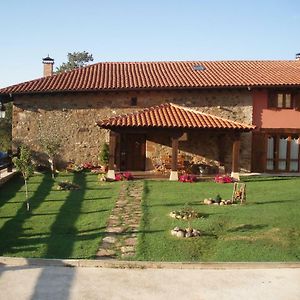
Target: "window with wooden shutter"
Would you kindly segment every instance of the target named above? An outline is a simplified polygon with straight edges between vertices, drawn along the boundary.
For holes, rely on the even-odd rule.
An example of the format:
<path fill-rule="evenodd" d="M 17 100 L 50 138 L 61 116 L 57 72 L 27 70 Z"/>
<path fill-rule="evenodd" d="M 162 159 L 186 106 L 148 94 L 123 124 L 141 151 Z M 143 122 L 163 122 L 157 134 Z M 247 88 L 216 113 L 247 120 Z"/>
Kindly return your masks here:
<path fill-rule="evenodd" d="M 276 108 L 277 106 L 276 99 L 277 93 L 273 92 L 269 92 L 268 99 L 268 108 Z"/>
<path fill-rule="evenodd" d="M 270 93 L 269 91 L 268 104 L 268 108 L 290 109 L 293 107 L 292 94 L 288 91 L 271 91 Z"/>
<path fill-rule="evenodd" d="M 294 95 L 294 107 L 296 110 L 300 110 L 300 92 L 298 92 L 298 93 Z"/>

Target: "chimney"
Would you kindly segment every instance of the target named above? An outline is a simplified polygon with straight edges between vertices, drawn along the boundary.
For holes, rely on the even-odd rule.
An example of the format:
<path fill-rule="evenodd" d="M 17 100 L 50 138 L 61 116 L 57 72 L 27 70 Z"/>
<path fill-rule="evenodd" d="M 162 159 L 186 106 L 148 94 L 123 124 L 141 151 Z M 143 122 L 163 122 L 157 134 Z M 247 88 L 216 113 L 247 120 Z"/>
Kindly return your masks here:
<path fill-rule="evenodd" d="M 300 60 L 300 53 L 297 53 L 295 57 L 297 59 L 295 60 Z"/>
<path fill-rule="evenodd" d="M 53 75 L 53 71 L 54 59 L 50 58 L 48 53 L 48 56 L 44 58 L 43 59 L 42 61 L 44 66 L 44 70 L 43 75 L 44 77 Z"/>

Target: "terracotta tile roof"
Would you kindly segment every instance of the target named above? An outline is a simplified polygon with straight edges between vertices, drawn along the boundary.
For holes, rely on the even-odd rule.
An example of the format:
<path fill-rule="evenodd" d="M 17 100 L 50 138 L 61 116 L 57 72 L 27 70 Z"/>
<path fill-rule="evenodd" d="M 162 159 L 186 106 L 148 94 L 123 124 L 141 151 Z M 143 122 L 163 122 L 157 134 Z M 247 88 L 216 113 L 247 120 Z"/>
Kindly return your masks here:
<path fill-rule="evenodd" d="M 170 103 L 162 104 L 161 105 L 148 108 L 132 113 L 113 117 L 100 121 L 96 124 L 103 128 L 111 128 L 138 127 L 147 128 L 151 127 L 160 128 L 170 128 L 199 129 L 199 128 L 206 129 L 231 129 L 245 131 L 249 131 L 255 128 L 255 126 L 240 123 L 197 111 Z"/>
<path fill-rule="evenodd" d="M 81 91 L 113 90 L 132 89 L 153 89 L 176 88 L 207 88 L 230 87 L 245 87 L 249 86 L 253 87 L 266 86 L 300 86 L 300 60 L 293 60 L 289 61 L 215 61 L 151 62 L 106 62 L 94 64 L 86 67 L 63 73 L 30 81 L 0 89 L 0 94 L 17 93 L 33 93 L 56 92 Z"/>

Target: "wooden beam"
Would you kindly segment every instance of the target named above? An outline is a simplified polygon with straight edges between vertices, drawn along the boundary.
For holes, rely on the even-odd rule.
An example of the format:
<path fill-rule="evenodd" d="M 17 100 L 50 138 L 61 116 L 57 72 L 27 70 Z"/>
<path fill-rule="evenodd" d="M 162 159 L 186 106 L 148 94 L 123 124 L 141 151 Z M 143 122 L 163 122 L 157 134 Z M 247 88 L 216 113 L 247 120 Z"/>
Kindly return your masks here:
<path fill-rule="evenodd" d="M 110 170 L 114 170 L 115 159 L 116 141 L 116 133 L 114 131 L 110 131 L 109 140 L 109 160 L 108 169 Z"/>
<path fill-rule="evenodd" d="M 224 147 L 225 141 L 225 135 L 223 134 L 219 134 L 218 137 L 218 145 L 219 157 L 219 161 L 221 166 L 224 166 L 225 162 L 225 158 L 226 152 L 225 154 L 226 148 Z"/>
<path fill-rule="evenodd" d="M 234 135 L 233 145 L 232 152 L 232 172 L 237 173 L 239 172 L 239 166 L 240 148 L 240 134 L 235 134 L 237 135 Z"/>

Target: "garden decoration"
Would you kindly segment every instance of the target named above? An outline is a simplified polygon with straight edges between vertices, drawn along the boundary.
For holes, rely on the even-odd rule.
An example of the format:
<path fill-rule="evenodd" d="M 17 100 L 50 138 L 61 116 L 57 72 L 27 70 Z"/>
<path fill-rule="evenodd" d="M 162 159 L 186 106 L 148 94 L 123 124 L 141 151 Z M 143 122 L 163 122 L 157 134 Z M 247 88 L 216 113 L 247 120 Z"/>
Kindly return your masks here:
<path fill-rule="evenodd" d="M 191 219 L 199 218 L 201 217 L 200 213 L 196 212 L 196 211 L 189 207 L 186 207 L 181 210 L 177 211 L 172 211 L 169 215 L 174 218 L 179 219 L 187 220 L 188 222 L 188 227 L 184 229 L 180 228 L 176 226 L 175 228 L 171 230 L 171 235 L 178 237 L 183 237 L 187 238 L 192 237 L 196 237 L 201 235 L 200 231 L 191 227 L 190 222 Z"/>
<path fill-rule="evenodd" d="M 238 202 L 238 200 L 241 204 L 245 202 L 246 200 L 246 184 L 244 183 L 239 183 L 235 182 L 233 188 L 232 198 L 232 202 Z"/>
<path fill-rule="evenodd" d="M 218 193 L 215 198 L 208 198 L 204 199 L 203 203 L 206 205 L 230 205 L 234 203 L 232 200 L 228 200 L 222 199 L 222 198 Z"/>
<path fill-rule="evenodd" d="M 201 232 L 199 230 L 193 229 L 189 227 L 189 228 L 182 229 L 178 227 L 176 227 L 172 230 L 171 231 L 171 235 L 175 236 L 180 238 L 180 237 L 184 238 L 197 237 L 201 235 Z"/>
<path fill-rule="evenodd" d="M 195 218 L 200 218 L 201 216 L 201 214 L 190 208 L 185 208 L 183 209 L 178 211 L 174 211 L 170 212 L 169 216 L 176 219 L 183 219 L 185 220 Z"/>

